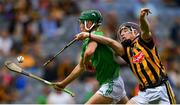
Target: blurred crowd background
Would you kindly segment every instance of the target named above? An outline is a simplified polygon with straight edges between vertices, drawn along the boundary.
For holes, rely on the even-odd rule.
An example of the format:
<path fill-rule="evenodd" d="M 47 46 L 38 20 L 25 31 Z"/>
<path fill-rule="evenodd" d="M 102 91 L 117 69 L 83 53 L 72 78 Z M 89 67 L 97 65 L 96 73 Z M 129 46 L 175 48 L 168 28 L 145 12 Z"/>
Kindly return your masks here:
<path fill-rule="evenodd" d="M 46 67 L 42 67 L 43 63 L 58 51 L 65 46 L 68 42 L 74 38 L 74 35 L 80 32 L 79 28 L 78 17 L 81 11 L 89 9 L 97 9 L 101 11 L 104 18 L 102 30 L 105 32 L 106 36 L 116 39 L 116 31 L 121 23 L 129 21 L 138 22 L 138 18 L 141 7 L 151 8 L 152 13 L 148 18 L 153 35 L 156 41 L 161 58 L 163 63 L 167 69 L 170 81 L 176 96 L 177 103 L 180 103 L 180 0 L 0 0 L 0 103 L 11 104 L 9 103 L 22 104 L 51 104 L 55 103 L 62 104 L 74 103 L 83 104 L 98 90 L 98 84 L 95 78 L 95 73 L 86 71 L 76 80 L 66 87 L 76 93 L 76 97 L 73 98 L 69 95 L 63 92 L 58 92 L 44 84 L 32 79 L 7 70 L 3 65 L 5 60 L 10 59 L 16 61 L 16 57 L 20 55 L 24 56 L 25 60 L 20 66 L 24 68 L 27 71 L 37 75 L 49 81 L 60 81 L 66 77 L 73 69 L 79 61 L 81 49 L 81 41 L 77 42 L 68 48 Z M 124 80 L 127 94 L 129 98 L 137 94 L 138 88 L 137 82 L 129 67 L 119 57 L 119 62 L 121 67 L 120 72 Z"/>

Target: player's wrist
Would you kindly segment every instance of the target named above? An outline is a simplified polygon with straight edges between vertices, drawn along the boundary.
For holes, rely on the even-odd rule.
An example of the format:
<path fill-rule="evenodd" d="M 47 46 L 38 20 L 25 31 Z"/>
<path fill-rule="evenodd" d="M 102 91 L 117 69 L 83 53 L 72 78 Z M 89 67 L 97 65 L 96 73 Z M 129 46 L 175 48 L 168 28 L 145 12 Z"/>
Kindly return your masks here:
<path fill-rule="evenodd" d="M 60 83 L 63 89 L 64 88 L 68 85 L 68 82 L 67 81 L 64 81 L 60 82 Z"/>

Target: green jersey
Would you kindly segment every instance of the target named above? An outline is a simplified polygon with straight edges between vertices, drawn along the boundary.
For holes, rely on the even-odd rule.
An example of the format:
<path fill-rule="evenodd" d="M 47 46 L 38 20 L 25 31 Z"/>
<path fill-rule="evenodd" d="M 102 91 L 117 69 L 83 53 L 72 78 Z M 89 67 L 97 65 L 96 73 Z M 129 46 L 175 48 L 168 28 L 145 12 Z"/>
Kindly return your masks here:
<path fill-rule="evenodd" d="M 114 55 L 112 49 L 110 48 L 106 45 L 100 44 L 98 42 L 98 45 L 94 53 L 91 58 L 92 64 L 92 65 L 96 70 L 96 77 L 100 85 L 102 85 L 103 84 L 111 81 L 119 76 L 119 68 L 120 70 L 119 63 L 118 65 L 114 59 Z M 89 38 L 87 38 L 83 40 L 83 42 L 81 56 L 82 58 L 84 55 L 84 53 L 89 42 L 90 42 Z M 103 32 L 101 31 L 97 31 L 93 32 L 93 34 L 103 36 Z"/>

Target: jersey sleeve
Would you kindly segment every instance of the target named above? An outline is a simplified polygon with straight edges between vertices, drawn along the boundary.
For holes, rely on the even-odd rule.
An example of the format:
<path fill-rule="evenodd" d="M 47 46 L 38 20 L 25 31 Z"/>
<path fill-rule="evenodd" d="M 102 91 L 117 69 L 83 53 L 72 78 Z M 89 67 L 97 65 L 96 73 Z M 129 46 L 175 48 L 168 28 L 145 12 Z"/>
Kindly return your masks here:
<path fill-rule="evenodd" d="M 144 46 L 149 47 L 147 48 L 152 49 L 153 48 L 155 44 L 153 38 L 151 38 L 148 42 L 143 39 L 142 39 L 141 35 L 138 40 L 139 43 Z"/>

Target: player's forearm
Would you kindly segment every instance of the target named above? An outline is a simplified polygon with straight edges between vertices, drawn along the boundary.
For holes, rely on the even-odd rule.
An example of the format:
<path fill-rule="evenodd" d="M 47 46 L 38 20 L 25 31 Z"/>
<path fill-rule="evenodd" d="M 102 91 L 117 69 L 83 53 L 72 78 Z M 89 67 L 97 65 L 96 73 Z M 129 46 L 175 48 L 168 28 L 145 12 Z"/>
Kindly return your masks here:
<path fill-rule="evenodd" d="M 82 63 L 87 64 L 91 58 L 91 55 L 86 55 L 85 53 L 84 58 L 84 62 Z"/>
<path fill-rule="evenodd" d="M 97 42 L 93 41 L 90 41 L 86 47 L 86 48 L 83 58 L 83 63 L 86 64 L 87 64 L 96 50 L 97 46 Z"/>
<path fill-rule="evenodd" d="M 140 16 L 140 26 L 142 33 L 142 35 L 143 39 L 147 40 L 150 39 L 151 35 L 149 26 L 148 22 L 146 18 L 142 16 Z"/>
<path fill-rule="evenodd" d="M 124 49 L 122 45 L 118 42 L 110 38 L 102 36 L 99 36 L 92 34 L 90 38 L 90 39 L 102 44 L 104 44 L 110 46 L 116 53 L 117 54 L 120 56 L 122 56 L 124 53 Z"/>
<path fill-rule="evenodd" d="M 112 46 L 112 45 L 114 41 L 114 40 L 111 39 L 107 37 L 99 36 L 92 34 L 91 36 L 91 40 L 93 40 L 99 43 L 107 45 Z"/>
<path fill-rule="evenodd" d="M 81 67 L 80 64 L 78 64 L 67 78 L 62 81 L 62 83 L 66 86 L 67 85 L 80 76 L 80 75 L 84 70 L 85 69 Z"/>
<path fill-rule="evenodd" d="M 144 16 L 140 16 L 140 27 L 142 31 L 142 32 L 147 33 L 151 32 L 150 31 L 149 27 L 148 22 Z"/>

